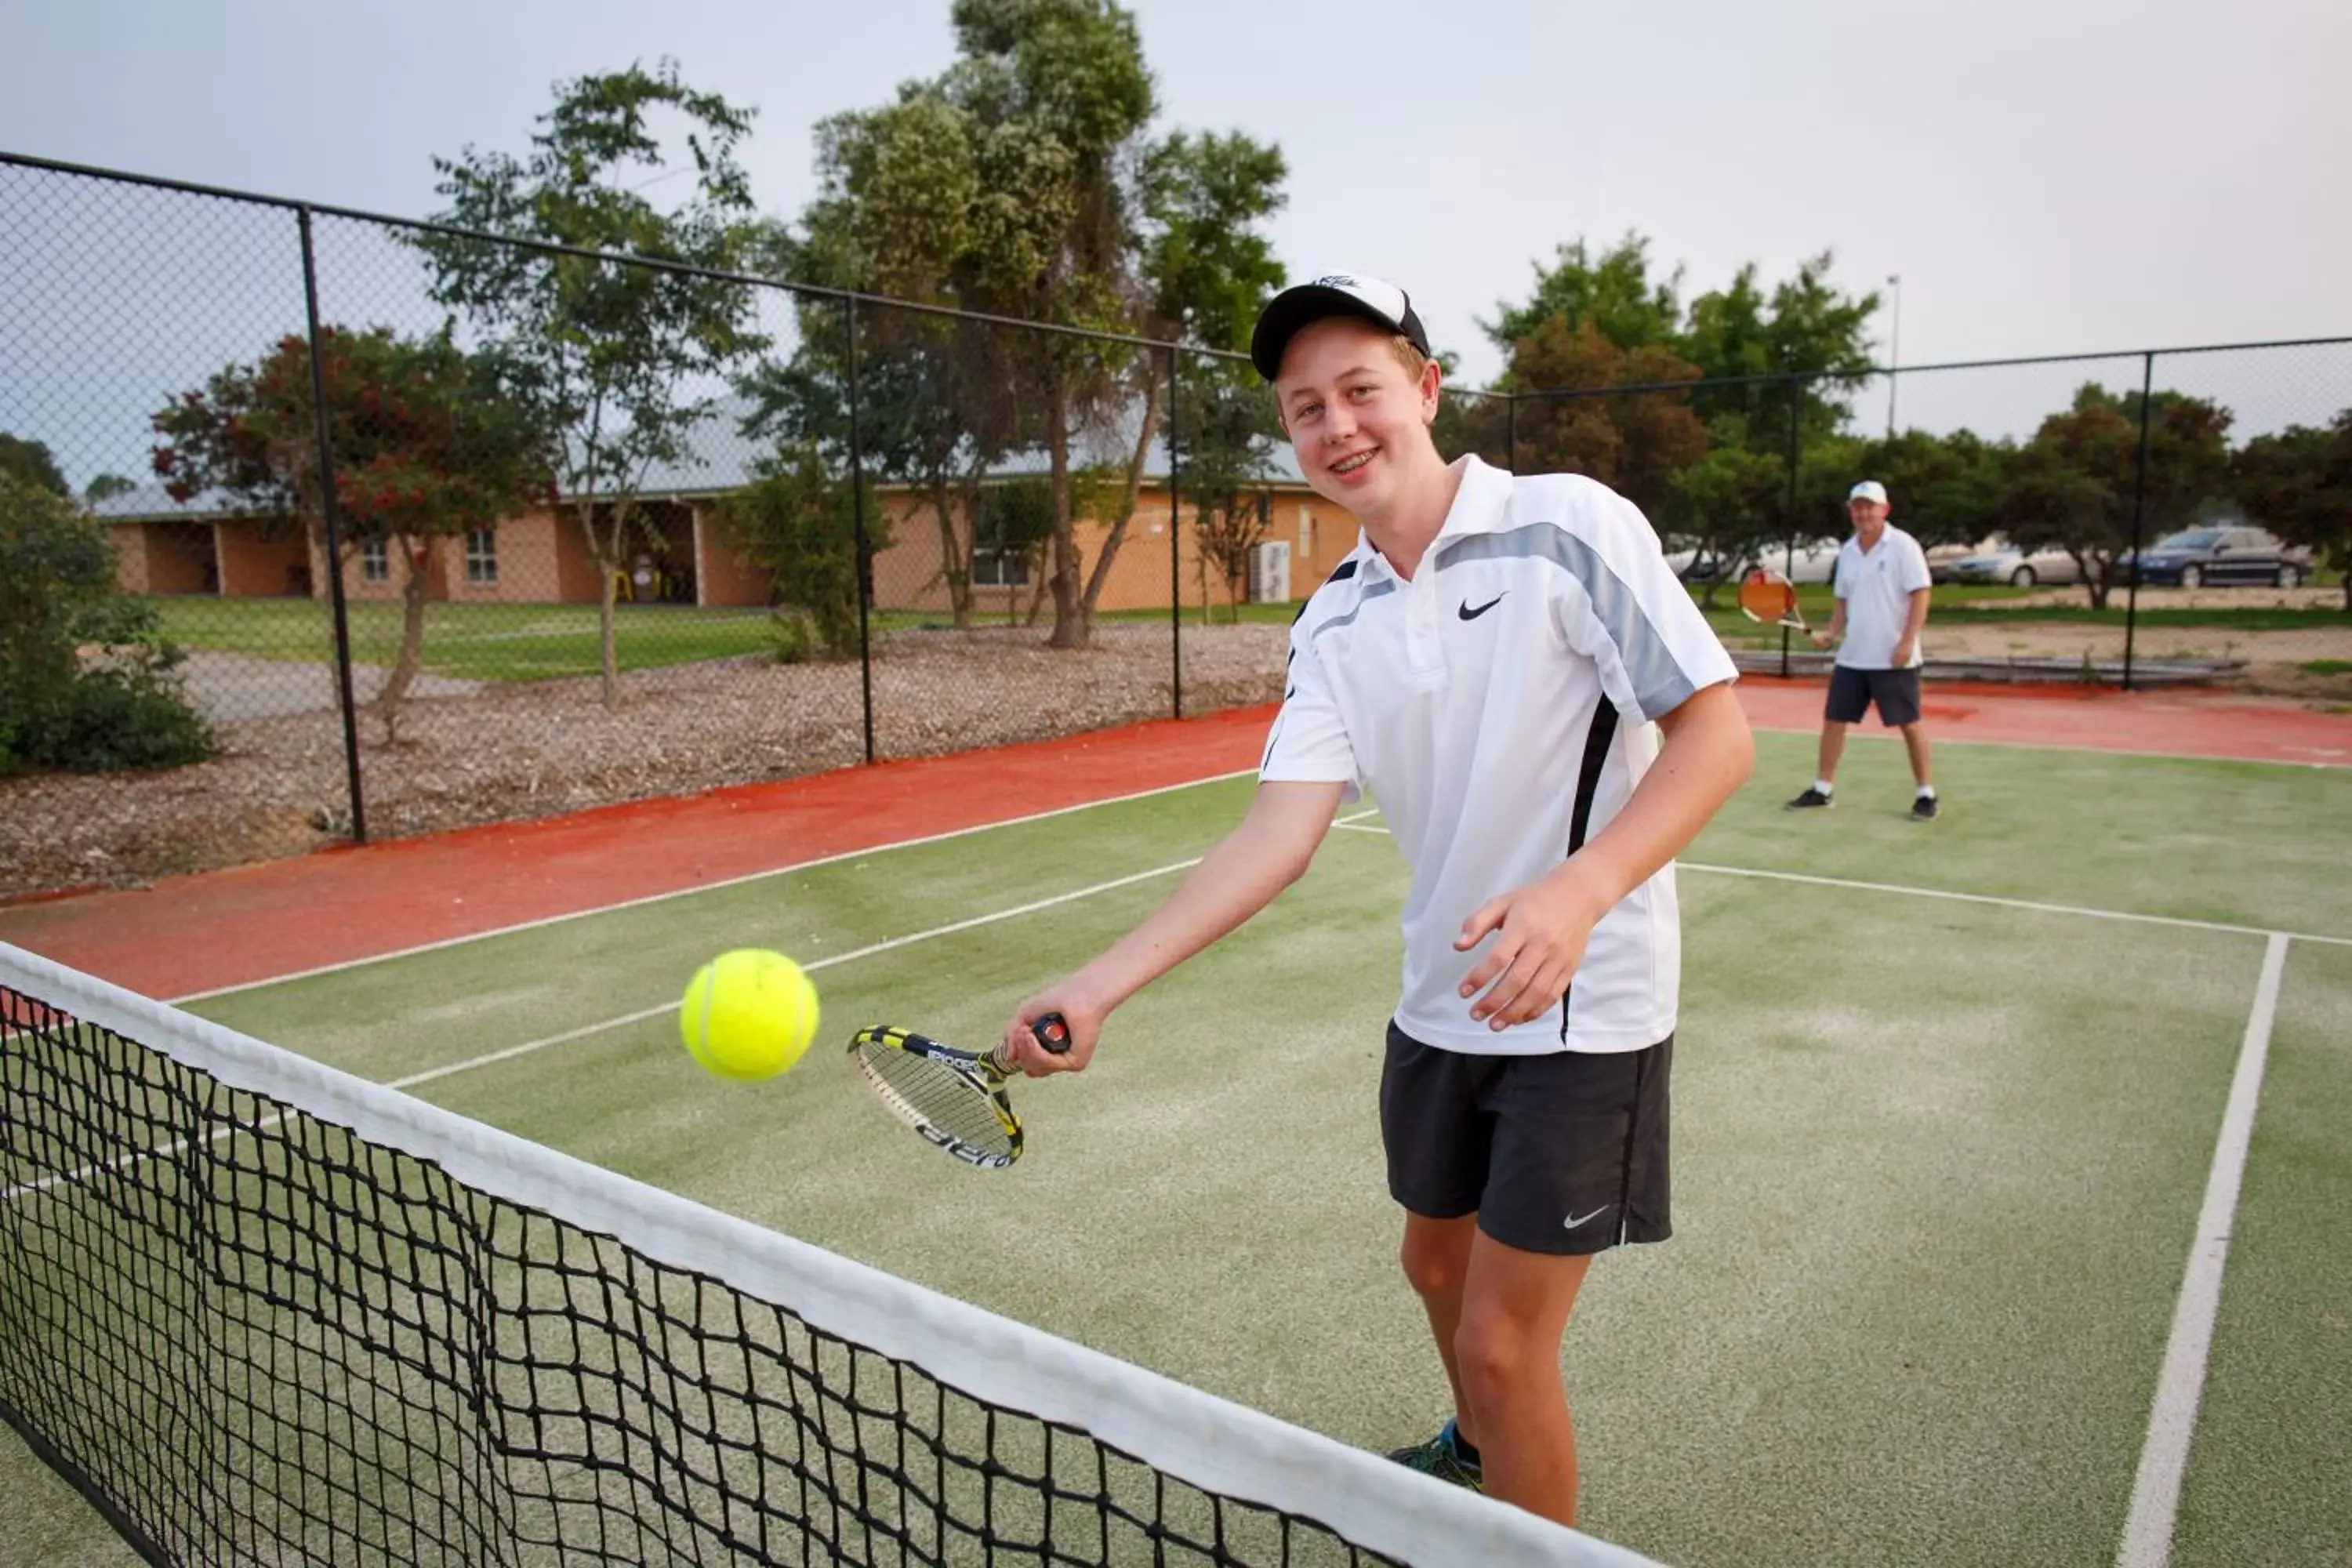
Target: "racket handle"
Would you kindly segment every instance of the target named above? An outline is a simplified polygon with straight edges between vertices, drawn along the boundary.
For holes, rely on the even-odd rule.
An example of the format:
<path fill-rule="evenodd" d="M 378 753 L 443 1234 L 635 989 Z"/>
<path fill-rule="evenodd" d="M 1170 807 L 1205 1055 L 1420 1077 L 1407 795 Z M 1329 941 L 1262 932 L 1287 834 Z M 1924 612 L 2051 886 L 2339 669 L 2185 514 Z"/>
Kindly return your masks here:
<path fill-rule="evenodd" d="M 1032 1034 L 1045 1050 L 1056 1055 L 1066 1054 L 1070 1047 L 1070 1038 L 1066 1018 L 1056 1011 L 1041 1016 L 1030 1025 Z"/>

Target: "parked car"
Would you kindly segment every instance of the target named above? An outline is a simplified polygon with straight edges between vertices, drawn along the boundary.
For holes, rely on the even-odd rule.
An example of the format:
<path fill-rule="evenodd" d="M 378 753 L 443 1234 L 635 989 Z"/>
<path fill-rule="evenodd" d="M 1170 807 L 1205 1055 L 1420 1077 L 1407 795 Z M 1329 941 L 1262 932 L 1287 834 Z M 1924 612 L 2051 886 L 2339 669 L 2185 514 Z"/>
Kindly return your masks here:
<path fill-rule="evenodd" d="M 1837 558 L 1843 543 L 1843 540 L 1820 540 L 1799 543 L 1791 554 L 1786 544 L 1768 546 L 1759 552 L 1756 563 L 1786 575 L 1792 584 L 1828 584 L 1832 580 Z"/>
<path fill-rule="evenodd" d="M 2029 552 L 1998 538 L 1987 548 L 1951 562 L 1948 581 L 1973 584 L 2002 584 L 2025 588 L 2040 584 L 2072 584 L 2080 582 L 2080 569 L 2072 556 L 2062 551 L 2049 550 Z"/>
<path fill-rule="evenodd" d="M 2176 584 L 2191 589 L 2209 584 L 2252 584 L 2294 588 L 2309 576 L 2314 566 L 2308 550 L 2287 546 L 2265 530 L 2243 525 L 2211 525 L 2178 531 L 2157 542 L 2137 559 L 2139 582 L 2151 584 Z M 2117 560 L 2118 578 L 2128 583 L 2134 564 L 2133 552 L 2126 552 Z"/>
<path fill-rule="evenodd" d="M 1996 552 L 2003 547 L 2003 541 L 1996 533 L 1972 542 L 1940 544 L 1925 548 L 1924 553 L 1930 571 L 1931 582 L 1939 584 L 1956 581 L 1956 570 L 1959 562 L 1974 556 Z"/>
<path fill-rule="evenodd" d="M 1785 574 L 1793 584 L 1825 584 L 1831 581 L 1841 541 L 1815 541 L 1800 544 L 1794 552 L 1793 563 L 1786 544 L 1766 545 L 1753 554 L 1743 554 L 1728 561 L 1718 553 L 1685 549 L 1666 553 L 1668 565 L 1685 584 L 1738 579 L 1757 566 Z"/>

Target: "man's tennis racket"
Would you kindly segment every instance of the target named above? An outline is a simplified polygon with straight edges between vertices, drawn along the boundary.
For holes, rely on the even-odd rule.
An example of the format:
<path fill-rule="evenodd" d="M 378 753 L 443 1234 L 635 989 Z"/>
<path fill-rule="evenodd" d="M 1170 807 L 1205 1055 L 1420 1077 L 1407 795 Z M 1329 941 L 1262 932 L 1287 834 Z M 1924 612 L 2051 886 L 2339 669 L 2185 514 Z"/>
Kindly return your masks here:
<path fill-rule="evenodd" d="M 849 1047 L 866 1080 L 884 1104 L 929 1142 L 959 1159 L 982 1168 L 1004 1168 L 1018 1160 L 1024 1149 L 1024 1132 L 1006 1091 L 1007 1073 L 997 1050 L 979 1055 L 950 1047 L 911 1030 L 874 1025 L 857 1032 Z M 1032 1033 L 1045 1049 L 1058 1055 L 1069 1050 L 1069 1033 L 1063 1016 L 1052 1012 L 1032 1023 Z"/>
<path fill-rule="evenodd" d="M 1794 586 L 1780 574 L 1760 568 L 1750 572 L 1740 584 L 1738 594 L 1740 610 L 1750 619 L 1760 623 L 1787 626 L 1810 635 L 1810 629 L 1798 609 L 1798 596 Z"/>

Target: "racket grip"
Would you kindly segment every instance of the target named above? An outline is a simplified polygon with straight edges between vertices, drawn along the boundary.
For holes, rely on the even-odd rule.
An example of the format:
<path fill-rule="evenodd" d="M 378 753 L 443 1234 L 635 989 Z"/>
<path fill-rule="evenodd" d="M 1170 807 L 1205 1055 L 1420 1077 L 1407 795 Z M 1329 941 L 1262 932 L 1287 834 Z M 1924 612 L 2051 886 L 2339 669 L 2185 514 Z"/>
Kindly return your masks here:
<path fill-rule="evenodd" d="M 1056 1055 L 1066 1054 L 1070 1047 L 1070 1038 L 1066 1018 L 1056 1011 L 1041 1016 L 1030 1025 L 1032 1034 L 1044 1049 Z"/>

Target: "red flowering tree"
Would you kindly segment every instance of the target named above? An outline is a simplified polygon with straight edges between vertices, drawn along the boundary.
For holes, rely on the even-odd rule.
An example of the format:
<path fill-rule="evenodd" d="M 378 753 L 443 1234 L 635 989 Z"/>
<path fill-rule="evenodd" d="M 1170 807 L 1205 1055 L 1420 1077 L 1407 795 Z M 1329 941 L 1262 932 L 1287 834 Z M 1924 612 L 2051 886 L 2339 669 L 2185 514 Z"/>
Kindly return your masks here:
<path fill-rule="evenodd" d="M 404 631 L 394 668 L 374 699 L 388 741 L 420 663 L 427 590 L 442 540 L 488 528 L 536 500 L 553 500 L 553 445 L 510 388 L 499 361 L 458 349 L 446 332 L 404 340 L 383 327 L 357 332 L 330 326 L 320 333 L 341 565 L 367 546 L 381 545 L 403 573 Z M 309 342 L 289 334 L 257 365 L 230 365 L 154 416 L 153 468 L 175 500 L 230 500 L 305 529 L 324 545 L 325 513 Z"/>

